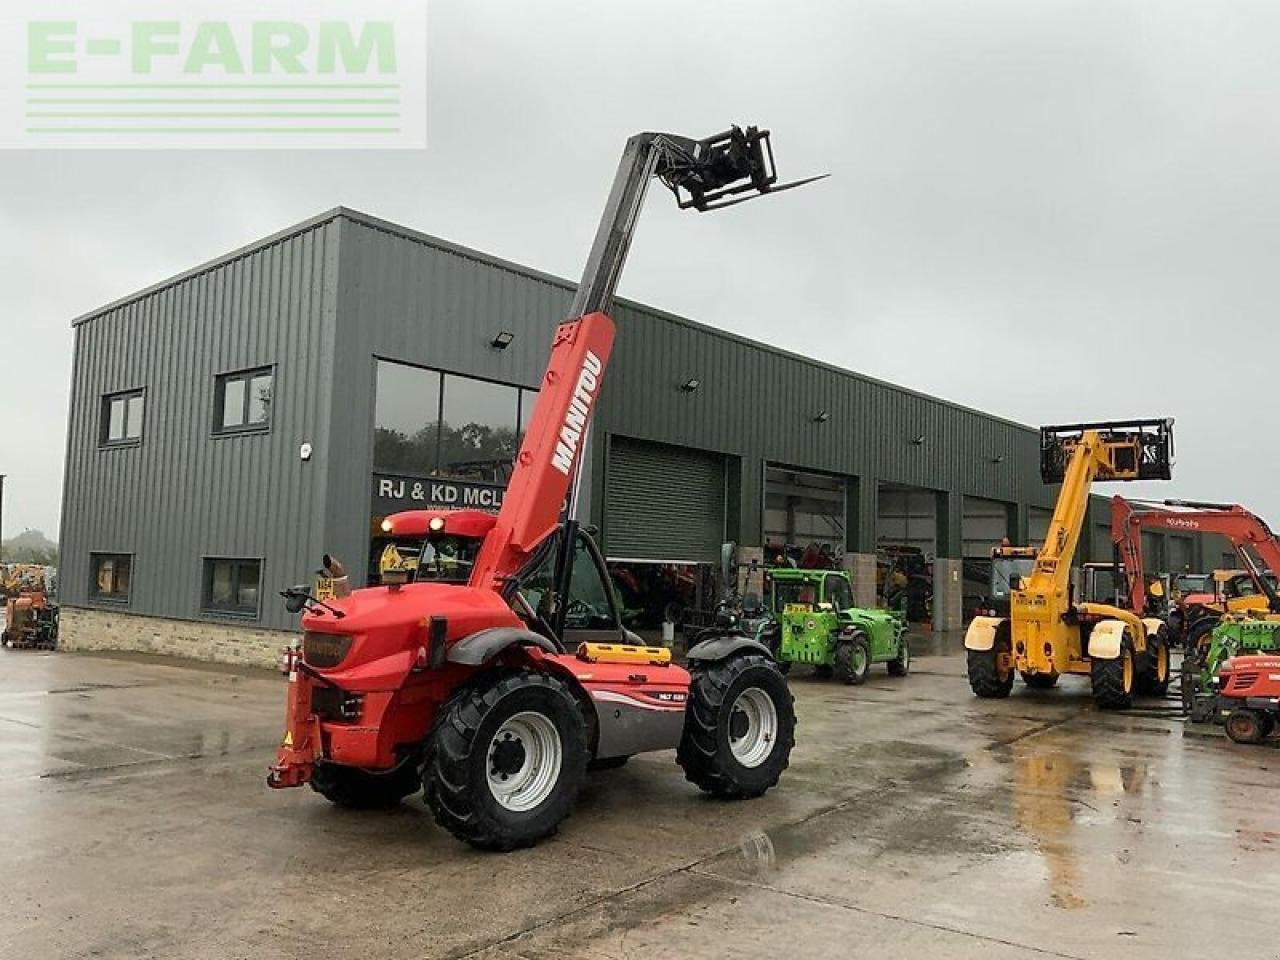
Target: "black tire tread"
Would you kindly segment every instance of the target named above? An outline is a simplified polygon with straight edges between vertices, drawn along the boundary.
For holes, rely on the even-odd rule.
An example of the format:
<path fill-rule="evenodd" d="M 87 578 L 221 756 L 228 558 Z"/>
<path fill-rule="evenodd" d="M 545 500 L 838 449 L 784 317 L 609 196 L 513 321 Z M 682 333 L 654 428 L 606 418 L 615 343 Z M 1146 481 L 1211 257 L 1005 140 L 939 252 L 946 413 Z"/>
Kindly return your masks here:
<path fill-rule="evenodd" d="M 777 673 L 774 662 L 759 654 L 748 653 L 693 666 L 684 730 L 677 752 L 677 762 L 683 770 L 687 780 L 705 792 L 724 799 L 743 799 L 761 795 L 775 785 L 789 763 L 790 752 L 794 745 L 794 698 L 783 679 L 781 686 L 786 698 L 775 705 L 779 708 L 779 738 L 784 748 L 781 762 L 769 782 L 747 789 L 736 775 L 718 747 L 718 737 L 726 696 L 737 679 L 750 670 L 765 669 Z"/>
<path fill-rule="evenodd" d="M 1093 697 L 1098 707 L 1107 710 L 1129 709 L 1132 705 L 1134 690 L 1125 693 L 1123 679 L 1124 658 L 1132 658 L 1134 654 L 1131 642 L 1126 639 L 1122 644 L 1119 656 L 1113 659 L 1093 659 L 1091 663 L 1091 684 Z M 1137 674 L 1135 668 L 1133 687 L 1137 687 Z"/>
<path fill-rule="evenodd" d="M 566 743 L 562 762 L 565 776 L 573 778 L 565 813 L 541 830 L 516 838 L 507 834 L 470 800 L 467 770 L 479 728 L 486 716 L 507 696 L 526 686 L 539 686 L 565 697 L 573 706 L 575 714 L 579 713 L 577 703 L 568 687 L 558 678 L 537 670 L 521 669 L 482 676 L 455 692 L 440 708 L 423 771 L 426 803 L 438 824 L 459 839 L 479 849 L 502 851 L 531 846 L 555 833 L 559 824 L 573 807 L 584 777 L 588 758 L 585 749 L 575 759 Z"/>
<path fill-rule="evenodd" d="M 967 650 L 967 672 L 969 684 L 975 696 L 985 699 L 1006 699 L 1012 691 L 1014 674 L 1011 669 L 1005 678 L 1000 677 L 997 667 L 997 659 L 1001 651 L 993 647 L 991 650 Z"/>

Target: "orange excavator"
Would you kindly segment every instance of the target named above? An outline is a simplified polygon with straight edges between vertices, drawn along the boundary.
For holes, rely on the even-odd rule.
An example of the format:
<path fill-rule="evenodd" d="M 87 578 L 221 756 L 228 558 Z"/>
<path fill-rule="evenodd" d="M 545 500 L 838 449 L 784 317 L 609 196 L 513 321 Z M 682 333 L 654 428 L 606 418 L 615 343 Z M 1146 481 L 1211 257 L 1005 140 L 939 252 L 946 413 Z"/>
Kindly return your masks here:
<path fill-rule="evenodd" d="M 1207 646 L 1212 631 L 1225 613 L 1242 613 L 1250 610 L 1280 614 L 1280 598 L 1273 579 L 1266 572 L 1280 573 L 1280 542 L 1264 521 L 1240 505 L 1180 500 L 1166 500 L 1158 502 L 1130 501 L 1116 495 L 1112 501 L 1112 537 L 1117 563 L 1122 565 L 1133 609 L 1142 609 L 1146 602 L 1146 588 L 1141 536 L 1143 530 L 1182 533 L 1210 533 L 1222 536 L 1231 543 L 1256 589 L 1255 594 L 1230 602 L 1197 604 L 1186 608 L 1174 621 L 1175 639 L 1180 639 L 1185 649 L 1195 651 Z"/>

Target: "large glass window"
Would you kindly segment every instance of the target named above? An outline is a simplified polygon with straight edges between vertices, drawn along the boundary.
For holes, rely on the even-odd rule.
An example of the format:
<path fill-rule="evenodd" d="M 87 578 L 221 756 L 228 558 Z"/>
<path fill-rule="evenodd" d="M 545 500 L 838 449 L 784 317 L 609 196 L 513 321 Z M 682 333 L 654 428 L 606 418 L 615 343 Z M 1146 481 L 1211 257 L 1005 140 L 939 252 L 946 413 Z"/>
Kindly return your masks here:
<path fill-rule="evenodd" d="M 504 484 L 509 478 L 516 451 L 516 437 L 519 392 L 517 388 L 455 376 L 446 375 L 444 379 L 439 475 L 459 479 Z"/>
<path fill-rule="evenodd" d="M 273 375 L 270 366 L 218 376 L 215 387 L 215 433 L 231 433 L 262 430 L 269 428 L 273 388 Z"/>
<path fill-rule="evenodd" d="M 388 361 L 378 361 L 375 424 L 375 470 L 434 475 L 451 479 L 503 484 L 509 480 L 520 437 L 536 401 L 536 391 L 413 367 Z"/>
<path fill-rule="evenodd" d="M 430 474 L 436 470 L 438 451 L 441 376 L 438 372 L 380 360 L 377 365 L 375 421 L 375 470 L 416 474 Z"/>
<path fill-rule="evenodd" d="M 100 433 L 100 442 L 105 445 L 118 445 L 139 443 L 142 435 L 144 411 L 144 394 L 142 389 L 104 396 L 102 403 Z"/>
<path fill-rule="evenodd" d="M 256 616 L 259 611 L 261 560 L 253 559 L 205 558 L 203 609 L 209 612 L 227 613 L 244 616 Z"/>
<path fill-rule="evenodd" d="M 131 556 L 116 554 L 91 554 L 91 569 L 92 573 L 91 592 L 93 599 L 127 603 L 129 599 L 131 580 Z"/>

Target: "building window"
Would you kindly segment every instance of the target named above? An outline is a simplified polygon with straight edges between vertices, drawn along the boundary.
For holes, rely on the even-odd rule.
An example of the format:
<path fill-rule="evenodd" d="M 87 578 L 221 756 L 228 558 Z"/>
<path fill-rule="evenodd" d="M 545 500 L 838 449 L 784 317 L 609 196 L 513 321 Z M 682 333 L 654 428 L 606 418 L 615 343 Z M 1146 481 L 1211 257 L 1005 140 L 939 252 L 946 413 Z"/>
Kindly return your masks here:
<path fill-rule="evenodd" d="M 378 361 L 375 418 L 375 469 L 383 472 L 431 475 L 450 479 L 505 484 L 537 396 L 536 391 L 385 361 Z"/>
<path fill-rule="evenodd" d="M 222 375 L 217 378 L 215 398 L 215 433 L 239 433 L 265 430 L 269 428 L 273 393 L 273 371 L 269 366 Z"/>
<path fill-rule="evenodd" d="M 96 554 L 91 554 L 91 569 L 92 573 L 91 596 L 94 600 L 127 603 L 130 595 L 131 577 L 131 556 L 126 554 Z"/>
<path fill-rule="evenodd" d="M 128 445 L 140 442 L 142 435 L 144 412 L 144 391 L 139 389 L 104 396 L 101 409 L 100 442 L 104 445 Z"/>
<path fill-rule="evenodd" d="M 259 611 L 261 561 L 256 559 L 205 558 L 203 608 L 207 612 L 256 617 Z"/>

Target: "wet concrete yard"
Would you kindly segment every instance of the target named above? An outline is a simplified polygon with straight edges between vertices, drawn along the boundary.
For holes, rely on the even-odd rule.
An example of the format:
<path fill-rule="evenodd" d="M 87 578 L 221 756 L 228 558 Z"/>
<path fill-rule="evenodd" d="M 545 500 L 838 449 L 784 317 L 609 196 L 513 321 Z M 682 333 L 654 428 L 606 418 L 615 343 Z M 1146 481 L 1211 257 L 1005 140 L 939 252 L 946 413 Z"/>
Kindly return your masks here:
<path fill-rule="evenodd" d="M 1154 710 L 1124 715 L 1096 713 L 1078 679 L 1046 693 L 1018 688 L 1007 702 L 977 701 L 968 692 L 958 638 L 921 639 L 911 677 L 892 681 L 878 668 L 864 688 L 846 688 L 800 674 L 792 678 L 800 721 L 793 763 L 778 789 L 756 802 L 725 804 L 706 800 L 685 782 L 670 753 L 635 759 L 622 770 L 592 774 L 577 811 L 553 841 L 510 855 L 477 854 L 436 828 L 419 799 L 384 814 L 335 810 L 309 790 L 268 792 L 262 777 L 282 728 L 283 680 L 271 675 L 133 659 L 0 651 L 0 956 L 28 958 L 423 958 L 878 957 L 882 958 L 1185 957 L 1275 958 L 1280 951 L 1270 914 L 1280 878 L 1280 750 L 1239 747 Z"/>

